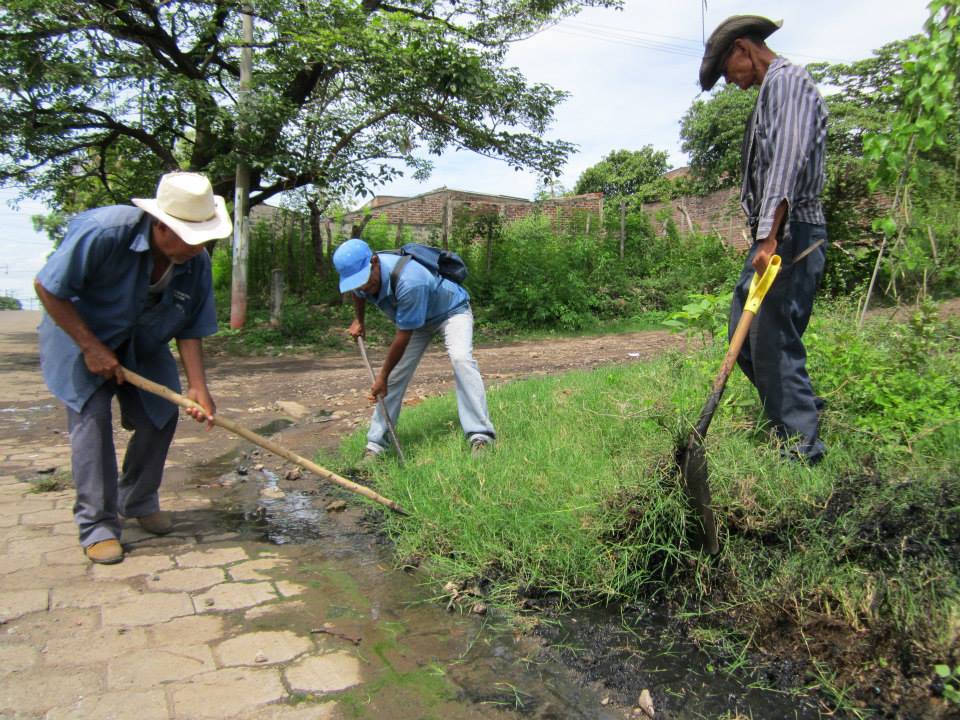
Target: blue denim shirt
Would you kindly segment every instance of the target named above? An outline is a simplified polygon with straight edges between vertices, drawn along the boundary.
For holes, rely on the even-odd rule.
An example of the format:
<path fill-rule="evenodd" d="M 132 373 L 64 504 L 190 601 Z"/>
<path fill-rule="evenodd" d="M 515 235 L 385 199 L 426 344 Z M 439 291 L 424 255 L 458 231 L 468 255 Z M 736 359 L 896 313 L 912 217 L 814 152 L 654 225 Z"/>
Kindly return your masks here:
<path fill-rule="evenodd" d="M 371 297 L 361 291 L 354 291 L 357 296 L 364 297 L 378 306 L 394 323 L 399 330 L 414 330 L 434 325 L 459 312 L 463 312 L 469 306 L 469 295 L 461 285 L 435 274 L 413 259 L 408 261 L 398 278 L 397 289 L 393 289 L 390 275 L 402 256 L 388 253 L 378 254 L 381 277 L 381 287 L 376 297 Z"/>
<path fill-rule="evenodd" d="M 201 338 L 213 334 L 217 328 L 209 253 L 202 252 L 183 264 L 174 266 L 172 278 L 156 304 L 147 304 L 149 281 L 154 262 L 149 243 L 152 217 L 136 207 L 111 206 L 83 212 L 71 221 L 65 238 L 36 277 L 45 289 L 58 298 L 71 300 L 79 314 L 96 337 L 117 353 L 122 365 L 178 392 L 180 385 L 178 369 L 168 345 L 171 339 Z M 106 380 L 88 371 L 80 347 L 46 314 L 39 327 L 41 367 L 46 384 L 57 398 L 78 413 L 90 397 Z M 149 393 L 140 392 L 146 410 L 154 424 L 161 428 L 178 410 L 175 405 Z"/>

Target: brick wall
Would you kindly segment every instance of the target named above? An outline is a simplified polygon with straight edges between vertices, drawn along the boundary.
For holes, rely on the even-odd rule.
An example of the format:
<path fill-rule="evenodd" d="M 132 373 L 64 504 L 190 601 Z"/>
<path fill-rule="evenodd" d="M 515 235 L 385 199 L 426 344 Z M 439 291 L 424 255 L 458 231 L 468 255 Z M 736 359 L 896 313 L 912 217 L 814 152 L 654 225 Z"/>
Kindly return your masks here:
<path fill-rule="evenodd" d="M 662 228 L 662 224 L 657 218 L 663 210 L 667 210 L 677 227 L 682 232 L 718 233 L 725 244 L 742 249 L 748 249 L 752 243 L 742 210 L 739 204 L 739 188 L 731 188 L 717 191 L 706 196 L 694 196 L 678 198 L 670 201 L 645 205 L 642 207 L 656 227 Z"/>

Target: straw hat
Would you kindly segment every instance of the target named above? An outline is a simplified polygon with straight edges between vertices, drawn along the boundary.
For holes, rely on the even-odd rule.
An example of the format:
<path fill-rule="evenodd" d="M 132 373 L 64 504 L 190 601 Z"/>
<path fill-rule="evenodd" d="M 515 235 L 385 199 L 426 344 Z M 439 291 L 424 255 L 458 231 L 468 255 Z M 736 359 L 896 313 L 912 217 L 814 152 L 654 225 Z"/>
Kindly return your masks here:
<path fill-rule="evenodd" d="M 782 26 L 782 20 L 774 21 L 764 17 L 755 15 L 735 15 L 724 20 L 712 33 L 706 44 L 699 72 L 700 86 L 705 91 L 710 91 L 724 71 L 722 65 L 725 61 L 728 51 L 735 40 L 747 36 L 765 39 Z"/>
<path fill-rule="evenodd" d="M 213 194 L 211 183 L 207 177 L 199 173 L 176 172 L 163 175 L 158 186 L 156 199 L 131 199 L 134 204 L 165 224 L 182 240 L 189 245 L 197 245 L 229 236 L 232 232 L 232 223 L 227 212 L 224 198 Z"/>

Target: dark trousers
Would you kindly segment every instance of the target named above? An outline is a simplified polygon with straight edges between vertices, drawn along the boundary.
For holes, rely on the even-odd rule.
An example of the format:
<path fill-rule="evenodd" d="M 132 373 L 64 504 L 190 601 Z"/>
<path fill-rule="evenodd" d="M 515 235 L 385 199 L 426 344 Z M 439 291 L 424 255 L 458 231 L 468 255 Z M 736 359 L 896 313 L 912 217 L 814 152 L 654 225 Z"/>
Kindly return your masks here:
<path fill-rule="evenodd" d="M 72 473 L 76 491 L 74 514 L 79 530 L 80 542 L 84 547 L 108 539 L 119 539 L 121 534 L 120 516 L 139 517 L 159 511 L 159 489 L 167 453 L 176 429 L 177 414 L 163 428 L 156 428 L 145 412 L 137 390 L 129 384 L 119 385 L 109 380 L 91 396 L 79 413 L 68 408 L 67 412 L 72 451 Z M 121 410 L 121 422 L 124 428 L 134 431 L 128 443 L 119 477 L 114 444 L 111 402 L 116 394 Z"/>
<path fill-rule="evenodd" d="M 823 401 L 815 395 L 806 368 L 806 352 L 802 339 L 812 311 L 814 298 L 825 268 L 826 242 L 794 265 L 793 258 L 820 239 L 827 239 L 825 226 L 791 221 L 785 228 L 777 250 L 783 264 L 779 274 L 763 301 L 738 359 L 738 364 L 757 389 L 767 415 L 777 436 L 783 441 L 786 452 L 795 453 L 812 463 L 818 462 L 826 450 L 818 435 L 819 414 Z M 751 262 L 756 251 L 756 244 L 750 251 L 735 290 L 731 307 L 729 330 L 731 337 L 740 318 L 754 272 Z"/>

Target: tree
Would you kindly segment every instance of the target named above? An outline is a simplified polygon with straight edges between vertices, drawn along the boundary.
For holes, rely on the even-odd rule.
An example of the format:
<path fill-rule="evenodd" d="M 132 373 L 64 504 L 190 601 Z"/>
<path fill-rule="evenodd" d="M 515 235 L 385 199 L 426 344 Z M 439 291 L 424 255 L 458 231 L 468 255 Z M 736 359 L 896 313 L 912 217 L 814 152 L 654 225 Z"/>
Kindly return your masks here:
<path fill-rule="evenodd" d="M 296 187 L 313 186 L 321 199 L 360 192 L 401 172 L 396 162 L 423 176 L 431 165 L 418 151 L 434 155 L 453 145 L 551 176 L 557 175 L 572 147 L 567 141 L 543 139 L 554 110 L 565 94 L 545 85 L 528 83 L 516 69 L 501 67 L 508 43 L 584 6 L 617 6 L 620 0 L 401 0 L 260 0 L 256 1 L 254 86 L 247 102 L 238 104 L 240 25 L 237 2 L 230 0 L 98 0 L 73 4 L 61 0 L 8 0 L 0 9 L 0 184 L 20 184 L 65 211 L 152 193 L 159 173 L 177 168 L 208 173 L 218 193 L 232 197 L 235 165 L 242 157 L 251 167 L 251 206 Z"/>
<path fill-rule="evenodd" d="M 656 151 L 650 144 L 638 150 L 617 150 L 604 157 L 600 162 L 584 171 L 578 179 L 574 189 L 575 194 L 602 192 L 607 197 L 631 195 L 638 191 L 641 187 L 661 177 L 669 168 L 667 151 Z"/>
<path fill-rule="evenodd" d="M 741 147 L 745 129 L 757 97 L 757 89 L 742 91 L 734 85 L 725 83 L 706 100 L 696 100 L 681 119 L 681 148 L 689 155 L 691 168 L 706 191 L 739 185 L 741 181 Z"/>

